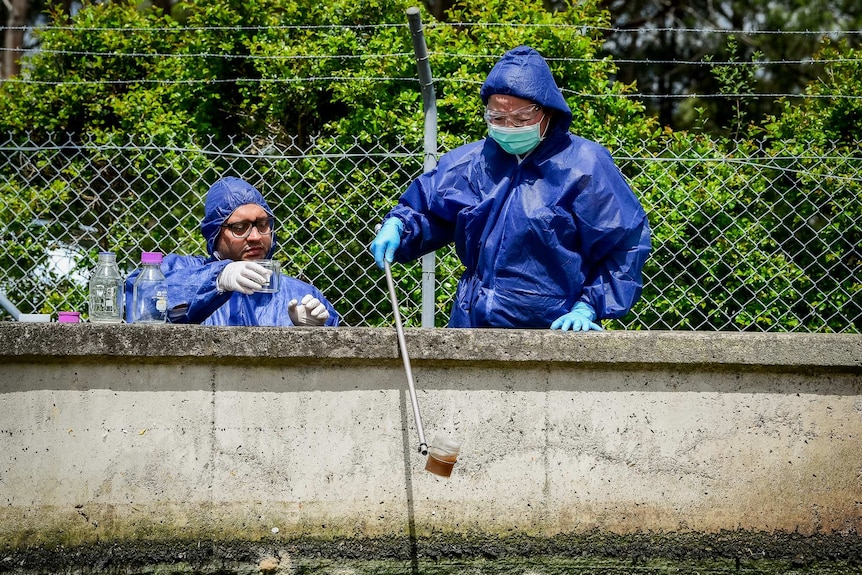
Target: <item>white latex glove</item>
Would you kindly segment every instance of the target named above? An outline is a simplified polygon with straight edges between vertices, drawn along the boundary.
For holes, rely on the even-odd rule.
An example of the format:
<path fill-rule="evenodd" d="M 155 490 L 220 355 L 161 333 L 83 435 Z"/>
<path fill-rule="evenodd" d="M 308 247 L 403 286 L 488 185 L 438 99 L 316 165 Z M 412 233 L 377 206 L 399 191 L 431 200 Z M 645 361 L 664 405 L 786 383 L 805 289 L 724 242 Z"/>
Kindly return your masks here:
<path fill-rule="evenodd" d="M 236 291 L 246 294 L 250 294 L 259 289 L 265 284 L 272 273 L 273 272 L 254 262 L 248 261 L 236 261 L 227 265 L 218 276 L 217 281 L 217 286 L 219 291 Z"/>
<path fill-rule="evenodd" d="M 296 299 L 292 299 L 288 305 L 288 309 L 289 315 L 295 326 L 319 326 L 324 325 L 330 314 L 323 303 L 318 299 L 309 294 L 304 296 L 299 304 Z"/>

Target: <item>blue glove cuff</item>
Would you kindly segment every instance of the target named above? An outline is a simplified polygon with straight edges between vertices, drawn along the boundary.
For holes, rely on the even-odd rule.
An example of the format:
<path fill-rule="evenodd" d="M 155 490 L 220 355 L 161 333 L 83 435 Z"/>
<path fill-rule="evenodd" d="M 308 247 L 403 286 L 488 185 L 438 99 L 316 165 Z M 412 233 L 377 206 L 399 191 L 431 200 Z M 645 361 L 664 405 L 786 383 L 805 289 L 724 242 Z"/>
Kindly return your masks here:
<path fill-rule="evenodd" d="M 397 217 L 390 217 L 383 222 L 383 227 L 389 226 L 393 226 L 397 229 L 399 237 L 401 236 L 404 227 L 404 223 Z"/>
<path fill-rule="evenodd" d="M 574 312 L 578 312 L 583 314 L 587 316 L 592 323 L 596 318 L 596 313 L 593 307 L 587 303 L 582 301 L 578 301 L 571 310 Z"/>

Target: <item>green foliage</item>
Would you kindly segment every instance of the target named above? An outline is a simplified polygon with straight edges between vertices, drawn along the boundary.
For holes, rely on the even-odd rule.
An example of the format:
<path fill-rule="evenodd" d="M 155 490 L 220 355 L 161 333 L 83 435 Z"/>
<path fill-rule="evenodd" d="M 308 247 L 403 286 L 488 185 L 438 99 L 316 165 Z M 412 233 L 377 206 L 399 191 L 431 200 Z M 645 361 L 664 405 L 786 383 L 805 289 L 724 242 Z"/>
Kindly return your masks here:
<path fill-rule="evenodd" d="M 786 141 L 792 147 L 794 143 L 804 141 L 819 144 L 834 143 L 849 146 L 857 146 L 862 139 L 862 49 L 850 49 L 844 44 L 827 44 L 817 57 L 824 62 L 824 70 L 819 80 L 808 85 L 806 91 L 807 98 L 801 101 L 785 99 L 781 102 L 783 113 L 779 116 L 771 116 L 765 123 L 765 130 L 772 141 Z"/>
<path fill-rule="evenodd" d="M 705 136 L 668 132 L 659 139 L 662 161 L 645 162 L 643 168 L 632 175 L 634 186 L 649 186 L 650 192 L 644 200 L 653 230 L 654 252 L 645 269 L 647 278 L 644 299 L 650 303 L 649 309 L 640 310 L 640 321 L 653 325 L 694 329 L 774 329 L 777 315 L 773 308 L 794 295 L 801 275 L 799 270 L 784 258 L 783 252 L 771 237 L 768 220 L 770 183 L 759 176 L 761 170 L 748 170 L 746 161 L 750 152 L 743 143 L 719 143 Z"/>
<path fill-rule="evenodd" d="M 736 125 L 740 137 L 732 140 L 666 130 L 641 151 L 633 151 L 633 157 L 658 157 L 661 161 L 633 163 L 627 169 L 635 189 L 650 190 L 643 199 L 652 223 L 654 252 L 645 269 L 647 280 L 643 300 L 635 310 L 640 324 L 705 329 L 845 331 L 862 329 L 860 322 L 848 327 L 843 317 L 862 318 L 862 252 L 862 185 L 862 161 L 859 157 L 862 75 L 857 52 L 824 51 L 825 79 L 808 87 L 812 97 L 799 106 L 784 103 L 785 113 L 761 126 Z M 730 85 L 747 80 L 730 74 L 721 77 Z"/>
<path fill-rule="evenodd" d="M 728 64 L 714 65 L 712 71 L 719 84 L 720 93 L 728 96 L 729 101 L 719 100 L 719 105 L 729 104 L 728 108 L 734 112 L 728 119 L 730 125 L 723 127 L 733 133 L 734 137 L 739 137 L 747 122 L 747 110 L 744 104 L 743 94 L 755 93 L 755 80 L 757 68 L 750 66 L 744 66 L 737 60 L 738 46 L 735 35 L 731 35 L 727 37 Z M 751 59 L 755 61 L 761 57 L 761 52 L 754 52 Z M 707 62 L 713 62 L 713 56 L 709 55 L 703 59 Z"/>
<path fill-rule="evenodd" d="M 770 157 L 780 158 L 781 174 L 776 179 L 780 183 L 770 224 L 775 239 L 788 254 L 794 254 L 794 263 L 803 270 L 808 281 L 818 288 L 801 294 L 802 304 L 812 316 L 812 328 L 842 329 L 839 316 L 859 317 L 862 312 L 862 160 L 859 153 L 859 143 L 862 139 L 862 50 L 828 44 L 818 56 L 823 61 L 824 73 L 819 81 L 808 84 L 808 97 L 798 106 L 784 101 L 784 115 L 770 118 L 763 130 Z M 862 332 L 862 323 L 857 322 L 855 329 Z"/>
<path fill-rule="evenodd" d="M 129 2 L 99 4 L 83 9 L 73 21 L 67 21 L 59 14 L 55 15 L 58 25 L 41 32 L 41 49 L 33 56 L 26 69 L 26 83 L 13 78 L 2 87 L 11 96 L 0 101 L 0 128 L 41 133 L 63 132 L 73 134 L 90 133 L 107 140 L 112 133 L 147 133 L 169 142 L 173 134 L 182 133 L 189 118 L 173 104 L 168 85 L 159 82 L 175 78 L 177 60 L 149 55 L 171 53 L 178 39 L 171 29 L 177 25 L 169 19 L 137 12 Z M 142 54 L 133 59 L 126 54 Z"/>
<path fill-rule="evenodd" d="M 721 92 L 721 84 L 710 66 L 695 65 L 708 53 L 713 61 L 760 62 L 753 85 L 757 94 L 797 94 L 822 74 L 822 64 L 812 58 L 825 38 L 816 31 L 830 30 L 829 37 L 843 37 L 859 46 L 862 26 L 862 4 L 856 0 L 725 0 L 718 5 L 710 0 L 604 0 L 603 4 L 612 12 L 611 25 L 622 32 L 610 34 L 605 49 L 620 62 L 619 78 L 626 83 L 637 83 L 640 91 L 646 94 L 715 94 Z M 661 123 L 677 130 L 694 129 L 704 118 L 712 128 L 727 126 L 738 111 L 721 98 L 646 98 L 648 113 L 658 116 Z M 767 97 L 747 98 L 744 110 L 751 121 L 760 124 L 765 116 L 777 112 L 775 99 Z M 738 34 L 740 43 L 731 52 L 725 38 L 732 31 Z M 695 114 L 696 107 L 705 110 L 705 115 Z"/>

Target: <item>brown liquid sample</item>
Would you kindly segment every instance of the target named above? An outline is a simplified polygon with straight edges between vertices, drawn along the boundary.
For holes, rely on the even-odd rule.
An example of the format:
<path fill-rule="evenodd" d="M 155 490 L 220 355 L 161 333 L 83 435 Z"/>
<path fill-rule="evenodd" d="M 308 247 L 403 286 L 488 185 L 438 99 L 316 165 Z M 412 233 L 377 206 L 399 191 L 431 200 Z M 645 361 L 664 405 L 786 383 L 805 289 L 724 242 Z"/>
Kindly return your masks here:
<path fill-rule="evenodd" d="M 425 470 L 437 475 L 445 477 L 449 477 L 457 459 L 457 454 L 441 454 L 436 456 L 429 453 L 426 463 Z"/>

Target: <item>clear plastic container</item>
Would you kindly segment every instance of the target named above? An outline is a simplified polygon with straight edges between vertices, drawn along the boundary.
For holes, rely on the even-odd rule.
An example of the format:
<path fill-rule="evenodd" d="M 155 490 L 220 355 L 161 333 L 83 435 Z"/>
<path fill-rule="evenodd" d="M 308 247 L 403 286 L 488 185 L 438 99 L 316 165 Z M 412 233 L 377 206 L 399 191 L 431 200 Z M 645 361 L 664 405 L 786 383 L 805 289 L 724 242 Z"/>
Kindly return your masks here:
<path fill-rule="evenodd" d="M 428 458 L 426 462 L 425 470 L 440 476 L 447 477 L 451 475 L 454 465 L 457 460 L 460 448 L 460 444 L 455 440 L 445 437 L 435 437 L 428 449 Z"/>
<path fill-rule="evenodd" d="M 133 286 L 131 323 L 165 323 L 167 314 L 167 287 L 164 275 L 161 270 L 162 254 L 158 252 L 143 252 L 141 256 L 141 268 Z"/>
<path fill-rule="evenodd" d="M 124 315 L 124 279 L 117 265 L 115 254 L 111 252 L 101 252 L 98 257 L 98 261 L 91 275 L 89 283 L 89 321 L 97 323 L 121 323 Z"/>

